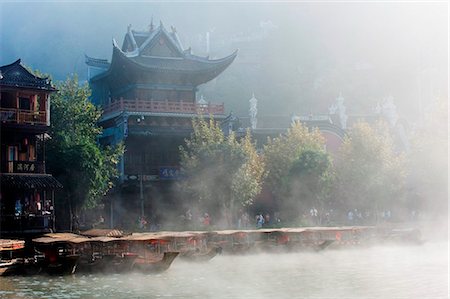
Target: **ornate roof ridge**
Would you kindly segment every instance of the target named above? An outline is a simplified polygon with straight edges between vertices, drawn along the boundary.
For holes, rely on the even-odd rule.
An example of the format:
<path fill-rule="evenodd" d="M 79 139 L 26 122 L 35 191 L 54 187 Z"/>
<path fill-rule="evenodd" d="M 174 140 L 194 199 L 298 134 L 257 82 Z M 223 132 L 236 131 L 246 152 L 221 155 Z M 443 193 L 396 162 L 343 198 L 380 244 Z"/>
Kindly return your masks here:
<path fill-rule="evenodd" d="M 134 37 L 134 36 L 131 31 L 131 24 L 130 24 L 127 29 L 127 35 L 128 35 L 134 49 L 135 50 L 139 48 Z"/>
<path fill-rule="evenodd" d="M 143 51 L 147 46 L 153 43 L 156 38 L 162 34 L 164 34 L 179 53 L 177 54 L 183 55 L 184 51 L 181 47 L 181 43 L 179 43 L 174 36 L 166 30 L 162 22 L 160 22 L 160 26 L 155 30 L 153 30 L 146 40 L 139 48 L 139 52 Z"/>
<path fill-rule="evenodd" d="M 13 66 L 18 64 L 21 65 L 21 60 L 20 58 L 18 59 L 12 63 L 8 64 L 9 65 L 0 66 L 0 71 L 1 69 L 2 73 L 9 71 L 9 69 Z"/>
<path fill-rule="evenodd" d="M 2 66 L 0 68 L 1 75 L 0 80 L 0 85 L 27 88 L 52 90 L 56 90 L 51 84 L 51 80 L 47 77 L 39 77 L 37 76 L 22 65 L 20 58 L 14 62 L 10 64 Z M 8 74 L 13 70 L 18 70 L 10 75 Z"/>
<path fill-rule="evenodd" d="M 132 34 L 135 35 L 148 36 L 154 31 L 156 30 L 148 31 L 141 31 L 133 29 L 131 29 Z"/>
<path fill-rule="evenodd" d="M 155 37 L 159 32 L 159 30 L 154 30 L 148 33 L 146 40 L 142 43 L 138 49 L 139 49 L 139 52 L 141 52 Z"/>
<path fill-rule="evenodd" d="M 172 32 L 169 34 L 162 24 L 158 28 L 148 33 L 147 39 L 143 42 L 139 48 L 128 52 L 118 46 L 117 42 L 113 38 L 113 50 L 112 57 L 109 64 L 109 68 L 105 71 L 92 77 L 90 81 L 97 81 L 109 76 L 121 64 L 125 63 L 137 67 L 142 71 L 161 72 L 174 72 L 186 74 L 188 73 L 201 75 L 196 80 L 200 84 L 207 82 L 222 72 L 233 62 L 237 55 L 238 49 L 231 54 L 222 58 L 210 60 L 209 57 L 202 57 L 191 54 L 190 49 L 182 50 L 179 43 L 174 40 L 176 37 L 176 29 L 172 27 Z M 142 51 L 148 47 L 157 42 L 160 35 L 165 35 L 167 39 L 166 43 L 170 45 L 171 49 L 179 52 L 179 55 L 172 57 L 173 56 L 142 55 Z M 107 60 L 98 60 L 99 64 L 106 66 Z M 128 31 L 133 35 L 136 31 L 130 29 L 129 27 Z"/>
<path fill-rule="evenodd" d="M 221 63 L 226 62 L 230 64 L 234 60 L 237 55 L 238 49 L 231 54 L 225 57 L 219 59 L 213 60 L 211 60 L 203 58 L 196 56 L 187 56 L 189 57 L 184 56 L 181 60 L 192 60 L 201 62 L 214 65 L 215 66 Z M 114 52 L 118 52 L 119 54 L 120 55 L 133 63 L 141 67 L 148 68 L 149 66 L 132 58 L 139 58 L 137 57 L 133 57 L 126 55 L 128 54 L 124 52 L 116 45 L 114 45 L 113 50 L 113 55 L 114 57 Z M 170 61 L 174 59 L 170 57 L 169 57 L 153 57 L 149 56 L 144 58 L 159 60 L 160 61 L 165 61 L 163 60 Z"/>

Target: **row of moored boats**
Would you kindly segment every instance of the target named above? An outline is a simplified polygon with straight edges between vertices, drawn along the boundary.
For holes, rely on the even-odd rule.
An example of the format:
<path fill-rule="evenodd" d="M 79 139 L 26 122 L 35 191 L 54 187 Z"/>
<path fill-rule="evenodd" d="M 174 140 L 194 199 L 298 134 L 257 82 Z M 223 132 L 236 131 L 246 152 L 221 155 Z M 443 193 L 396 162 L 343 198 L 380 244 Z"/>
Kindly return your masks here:
<path fill-rule="evenodd" d="M 286 252 L 310 250 L 317 251 L 326 249 L 368 244 L 382 240 L 419 241 L 421 236 L 417 230 L 382 230 L 371 227 L 318 227 L 316 228 L 290 228 L 247 230 L 199 231 L 171 232 L 154 232 L 125 234 L 121 231 L 105 229 L 93 229 L 80 234 L 64 233 L 52 233 L 33 239 L 31 244 L 26 246 L 25 241 L 0 239 L 0 275 L 28 275 L 47 274 L 54 275 L 96 273 L 123 273 L 128 272 L 159 273 L 168 269 L 176 258 L 196 262 L 208 261 L 220 253 L 233 254 L 243 254 L 265 252 Z"/>

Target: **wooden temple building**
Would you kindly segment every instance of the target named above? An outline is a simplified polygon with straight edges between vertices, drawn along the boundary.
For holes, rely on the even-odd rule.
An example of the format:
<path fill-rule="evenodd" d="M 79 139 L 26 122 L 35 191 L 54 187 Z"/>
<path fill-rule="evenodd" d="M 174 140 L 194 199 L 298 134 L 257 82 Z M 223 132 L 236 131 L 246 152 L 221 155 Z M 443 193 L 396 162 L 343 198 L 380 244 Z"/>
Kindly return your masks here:
<path fill-rule="evenodd" d="M 33 74 L 24 67 L 20 59 L 11 64 L 0 67 L 0 111 L 1 133 L 1 164 L 0 178 L 1 182 L 0 195 L 0 237 L 7 236 L 23 236 L 27 234 L 50 232 L 54 227 L 54 190 L 63 186 L 51 175 L 46 173 L 45 162 L 45 142 L 50 123 L 50 94 L 56 91 L 48 78 L 41 78 Z"/>
<path fill-rule="evenodd" d="M 103 107 L 103 113 L 100 123 L 104 130 L 100 138 L 100 143 L 112 145 L 124 142 L 126 151 L 120 165 L 120 181 L 114 192 L 108 195 L 111 199 L 110 219 L 111 225 L 124 227 L 129 223 L 135 223 L 139 215 L 151 217 L 158 213 L 170 211 L 178 199 L 171 192 L 172 183 L 179 178 L 179 147 L 192 132 L 191 119 L 200 113 L 207 117 L 211 115 L 218 120 L 226 119 L 224 104 L 208 102 L 202 99 L 197 99 L 197 86 L 214 79 L 234 61 L 237 51 L 224 58 L 214 60 L 204 57 L 193 55 L 190 48 L 185 49 L 182 45 L 175 29 L 167 30 L 162 23 L 157 28 L 152 25 L 145 31 L 136 31 L 129 26 L 121 48 L 113 39 L 113 50 L 111 61 L 86 56 L 89 82 L 92 90 L 92 102 Z"/>

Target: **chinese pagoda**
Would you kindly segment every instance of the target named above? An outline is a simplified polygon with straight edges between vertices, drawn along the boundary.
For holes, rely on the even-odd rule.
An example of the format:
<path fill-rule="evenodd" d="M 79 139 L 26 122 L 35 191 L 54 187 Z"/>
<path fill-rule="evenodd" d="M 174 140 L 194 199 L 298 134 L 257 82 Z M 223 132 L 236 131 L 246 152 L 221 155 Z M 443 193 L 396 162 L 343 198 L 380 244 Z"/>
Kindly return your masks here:
<path fill-rule="evenodd" d="M 13 63 L 0 67 L 0 110 L 1 132 L 1 163 L 0 179 L 1 183 L 0 212 L 0 236 L 23 236 L 36 233 L 50 232 L 54 227 L 54 190 L 63 187 L 51 174 L 46 174 L 45 163 L 45 142 L 50 123 L 50 94 L 56 91 L 48 78 L 41 78 L 34 75 L 25 68 L 20 59 Z"/>
<path fill-rule="evenodd" d="M 172 183 L 179 178 L 179 148 L 192 131 L 191 119 L 200 113 L 207 117 L 211 115 L 218 120 L 222 120 L 226 117 L 223 103 L 215 104 L 208 102 L 202 98 L 197 100 L 196 94 L 198 86 L 215 78 L 229 66 L 237 56 L 237 52 L 220 59 L 211 59 L 194 55 L 190 48 L 184 49 L 174 27 L 169 31 L 161 23 L 156 29 L 152 23 L 147 31 L 134 31 L 129 25 L 121 49 L 113 39 L 113 50 L 111 61 L 86 56 L 89 82 L 92 90 L 92 102 L 104 108 L 100 124 L 104 129 L 100 139 L 101 144 L 112 145 L 124 142 L 126 150 L 120 166 L 120 183 L 111 195 L 111 225 L 127 226 L 127 223 L 135 223 L 138 215 L 150 217 L 164 210 L 165 214 L 174 206 L 179 206 L 178 200 L 171 190 Z M 128 212 L 121 215 L 119 208 Z M 116 219 L 112 219 L 113 214 L 117 215 Z"/>

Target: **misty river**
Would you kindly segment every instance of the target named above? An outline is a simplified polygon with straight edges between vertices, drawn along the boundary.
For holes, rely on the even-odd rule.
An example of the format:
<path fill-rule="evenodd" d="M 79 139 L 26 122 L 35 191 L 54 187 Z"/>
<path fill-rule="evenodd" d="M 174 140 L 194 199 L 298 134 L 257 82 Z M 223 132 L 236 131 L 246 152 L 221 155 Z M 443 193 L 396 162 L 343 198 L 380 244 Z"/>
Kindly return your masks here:
<path fill-rule="evenodd" d="M 228 255 L 217 256 L 207 263 L 190 263 L 176 260 L 168 271 L 158 275 L 126 274 L 102 275 L 79 275 L 60 277 L 43 276 L 21 277 L 0 277 L 0 298 L 409 298 L 448 298 L 448 242 L 428 242 L 422 245 L 409 246 L 403 245 L 377 246 L 336 250 L 332 249 L 317 253 L 310 252 L 277 254 L 263 254 L 232 256 Z"/>

